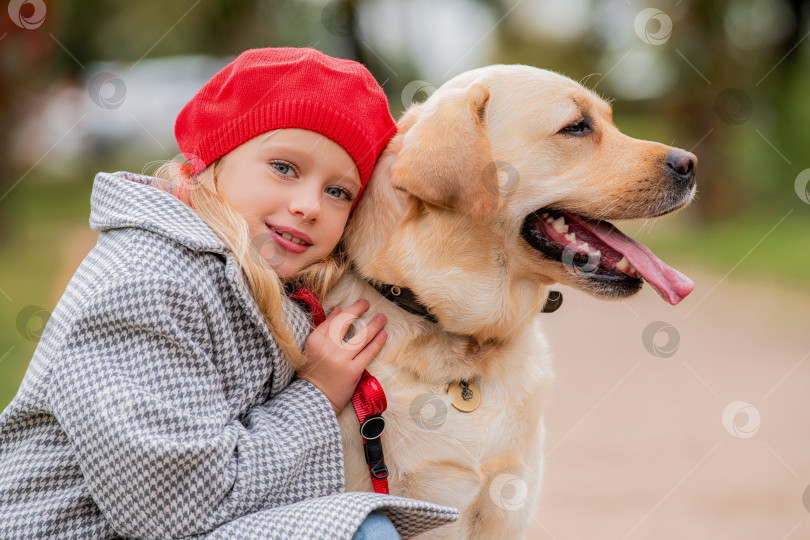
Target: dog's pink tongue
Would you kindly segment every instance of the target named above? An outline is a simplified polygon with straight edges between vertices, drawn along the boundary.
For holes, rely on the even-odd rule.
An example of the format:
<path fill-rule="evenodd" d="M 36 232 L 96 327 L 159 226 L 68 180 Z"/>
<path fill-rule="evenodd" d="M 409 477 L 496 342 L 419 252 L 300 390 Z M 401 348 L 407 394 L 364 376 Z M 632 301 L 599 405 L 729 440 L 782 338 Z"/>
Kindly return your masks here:
<path fill-rule="evenodd" d="M 568 214 L 564 217 L 589 230 L 607 245 L 625 256 L 641 275 L 657 292 L 661 297 L 672 305 L 676 305 L 694 290 L 694 283 L 685 275 L 667 265 L 653 254 L 650 249 L 629 237 L 607 222 L 586 221 Z"/>

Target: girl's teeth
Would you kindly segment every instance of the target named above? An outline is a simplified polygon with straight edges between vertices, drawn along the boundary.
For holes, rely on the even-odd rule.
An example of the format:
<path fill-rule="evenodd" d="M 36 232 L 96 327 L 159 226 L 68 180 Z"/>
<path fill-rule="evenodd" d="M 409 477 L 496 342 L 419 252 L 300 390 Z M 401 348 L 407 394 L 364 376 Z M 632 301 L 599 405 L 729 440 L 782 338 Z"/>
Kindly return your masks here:
<path fill-rule="evenodd" d="M 274 229 L 279 235 L 288 240 L 298 244 L 303 244 L 305 243 L 301 240 L 287 233 L 281 232 L 275 229 Z"/>

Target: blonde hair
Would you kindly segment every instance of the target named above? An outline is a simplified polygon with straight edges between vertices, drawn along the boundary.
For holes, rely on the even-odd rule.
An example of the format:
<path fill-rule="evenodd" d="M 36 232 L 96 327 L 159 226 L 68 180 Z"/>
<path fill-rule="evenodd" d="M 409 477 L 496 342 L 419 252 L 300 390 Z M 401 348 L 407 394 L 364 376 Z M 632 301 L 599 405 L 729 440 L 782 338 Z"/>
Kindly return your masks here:
<path fill-rule="evenodd" d="M 282 294 L 286 296 L 285 285 L 292 287 L 306 287 L 321 299 L 338 282 L 346 267 L 346 260 L 341 243 L 323 260 L 313 262 L 302 269 L 292 279 L 281 279 L 252 243 L 248 223 L 217 191 L 217 178 L 225 157 L 217 160 L 197 175 L 188 177 L 186 165 L 179 161 L 164 162 L 152 175 L 159 180 L 153 184 L 158 188 L 178 196 L 198 214 L 223 241 L 233 254 L 271 334 L 296 370 L 303 368 L 307 359 L 298 348 L 282 305 Z"/>

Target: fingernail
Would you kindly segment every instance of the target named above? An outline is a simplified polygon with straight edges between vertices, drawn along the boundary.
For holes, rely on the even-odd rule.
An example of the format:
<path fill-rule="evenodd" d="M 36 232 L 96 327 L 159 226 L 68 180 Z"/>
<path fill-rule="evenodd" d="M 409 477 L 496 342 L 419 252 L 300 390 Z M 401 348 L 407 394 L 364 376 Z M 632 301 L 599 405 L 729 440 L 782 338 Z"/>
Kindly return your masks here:
<path fill-rule="evenodd" d="M 383 340 L 384 339 L 387 337 L 387 332 L 385 330 L 381 330 L 379 334 Z"/>
<path fill-rule="evenodd" d="M 380 313 L 375 316 L 375 319 L 380 322 L 384 322 L 386 319 L 385 315 Z"/>

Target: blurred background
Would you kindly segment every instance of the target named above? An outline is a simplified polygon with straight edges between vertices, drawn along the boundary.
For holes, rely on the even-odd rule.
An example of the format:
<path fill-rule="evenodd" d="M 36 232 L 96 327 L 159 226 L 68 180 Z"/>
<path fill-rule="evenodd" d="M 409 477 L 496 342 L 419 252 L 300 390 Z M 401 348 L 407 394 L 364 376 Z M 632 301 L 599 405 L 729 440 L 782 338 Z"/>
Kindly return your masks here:
<path fill-rule="evenodd" d="M 87 225 L 93 177 L 97 171 L 154 171 L 154 163 L 178 155 L 172 129 L 176 114 L 208 78 L 244 49 L 268 46 L 311 46 L 332 55 L 362 61 L 384 86 L 394 117 L 458 73 L 492 63 L 521 63 L 558 71 L 588 86 L 613 103 L 616 126 L 629 135 L 681 147 L 698 155 L 698 198 L 688 209 L 658 220 L 618 225 L 696 281 L 695 292 L 677 307 L 666 306 L 648 287 L 636 298 L 606 303 L 563 288 L 566 304 L 544 321 L 555 355 L 557 383 L 546 414 L 548 432 L 546 471 L 541 502 L 527 538 L 669 538 L 788 539 L 810 538 L 810 284 L 810 4 L 794 0 L 352 0 L 208 0 L 161 2 L 11 0 L 0 20 L 0 294 L 0 409 L 13 399 L 48 317 L 72 275 L 97 238 Z M 511 480 L 490 492 L 504 508 L 520 507 L 523 490 Z"/>

